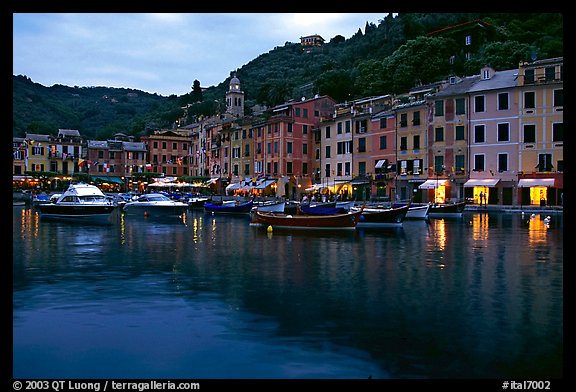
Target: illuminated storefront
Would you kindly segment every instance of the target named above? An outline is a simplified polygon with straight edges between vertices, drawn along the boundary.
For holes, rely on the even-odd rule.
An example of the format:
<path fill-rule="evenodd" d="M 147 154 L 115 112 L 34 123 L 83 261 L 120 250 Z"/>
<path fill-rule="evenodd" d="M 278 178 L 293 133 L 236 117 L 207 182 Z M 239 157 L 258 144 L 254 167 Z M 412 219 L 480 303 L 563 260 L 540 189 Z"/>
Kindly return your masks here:
<path fill-rule="evenodd" d="M 490 189 L 495 187 L 499 181 L 499 179 L 471 179 L 464 183 L 464 187 L 469 187 L 473 188 L 473 192 L 472 192 L 474 204 L 487 204 L 491 191 L 496 192 L 496 189 Z"/>
<path fill-rule="evenodd" d="M 544 205 L 548 204 L 548 191 L 549 187 L 554 187 L 555 182 L 555 178 L 524 178 L 519 180 L 518 187 L 521 188 L 529 188 L 529 201 L 531 205 Z"/>
<path fill-rule="evenodd" d="M 435 203 L 446 203 L 446 186 L 449 180 L 441 179 L 427 179 L 423 184 L 419 185 L 419 189 L 435 190 L 432 198 Z"/>

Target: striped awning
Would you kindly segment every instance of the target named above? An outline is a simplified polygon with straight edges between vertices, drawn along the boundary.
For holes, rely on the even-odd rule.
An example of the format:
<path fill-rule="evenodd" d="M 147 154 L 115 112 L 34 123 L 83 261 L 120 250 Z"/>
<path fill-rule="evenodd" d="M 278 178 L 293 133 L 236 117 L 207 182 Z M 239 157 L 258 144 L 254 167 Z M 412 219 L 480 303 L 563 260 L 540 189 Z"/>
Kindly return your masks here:
<path fill-rule="evenodd" d="M 464 182 L 464 187 L 477 187 L 475 186 L 482 187 L 494 187 L 501 180 L 497 179 L 469 179 L 465 184 Z"/>
<path fill-rule="evenodd" d="M 531 178 L 529 179 L 520 179 L 518 185 L 518 187 L 534 187 L 538 186 L 543 187 L 553 187 L 555 183 L 555 182 L 554 178 Z"/>
<path fill-rule="evenodd" d="M 444 179 L 437 179 L 439 180 L 434 179 L 430 179 L 428 180 L 427 180 L 418 187 L 421 189 L 434 189 L 440 186 L 443 186 L 448 181 Z"/>

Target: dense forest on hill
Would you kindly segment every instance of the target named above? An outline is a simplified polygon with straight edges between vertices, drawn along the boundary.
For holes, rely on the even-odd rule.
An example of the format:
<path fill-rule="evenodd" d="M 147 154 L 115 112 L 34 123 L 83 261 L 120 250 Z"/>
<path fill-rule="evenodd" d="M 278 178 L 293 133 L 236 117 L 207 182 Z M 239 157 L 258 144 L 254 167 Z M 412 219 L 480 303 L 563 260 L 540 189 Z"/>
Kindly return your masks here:
<path fill-rule="evenodd" d="M 563 15 L 558 13 L 407 13 L 383 17 L 377 25 L 368 22 L 349 38 L 338 35 L 334 37 L 323 37 L 326 41 L 323 47 L 305 51 L 299 43 L 287 42 L 259 56 L 234 71 L 242 83 L 247 111 L 255 104 L 271 106 L 304 96 L 309 98 L 315 94 L 329 95 L 339 102 L 373 95 L 405 93 L 417 83 L 425 84 L 444 79 L 453 74 L 461 76 L 478 74 L 482 66 L 488 64 L 498 70 L 517 68 L 519 62 L 563 56 Z M 187 122 L 192 122 L 200 115 L 213 115 L 222 110 L 230 77 L 202 92 L 200 102 L 196 91 L 180 96 L 165 97 L 136 90 L 101 87 L 71 87 L 60 85 L 46 87 L 34 82 L 24 75 L 14 75 L 13 80 L 13 136 L 22 136 L 26 133 L 55 134 L 59 128 L 78 129 L 83 136 L 103 140 L 118 132 L 139 136 L 156 129 L 172 127 L 177 119 L 185 115 L 182 107 L 189 105 Z M 485 43 L 478 49 L 473 59 L 450 64 L 448 60 L 457 45 L 452 37 L 429 33 L 475 20 L 485 21 L 493 33 L 491 41 Z"/>

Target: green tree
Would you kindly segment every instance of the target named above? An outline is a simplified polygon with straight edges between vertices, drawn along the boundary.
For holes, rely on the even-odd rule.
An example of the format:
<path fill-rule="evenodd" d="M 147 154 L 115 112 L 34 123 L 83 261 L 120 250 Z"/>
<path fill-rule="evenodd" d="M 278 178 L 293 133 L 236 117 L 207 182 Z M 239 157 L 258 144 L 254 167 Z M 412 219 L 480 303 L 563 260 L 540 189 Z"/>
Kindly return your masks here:
<path fill-rule="evenodd" d="M 504 42 L 496 42 L 488 43 L 481 48 L 476 58 L 465 63 L 465 70 L 467 75 L 474 75 L 479 73 L 481 68 L 488 65 L 497 70 L 502 70 L 513 69 L 518 67 L 519 62 L 524 61 L 532 61 L 531 57 L 536 49 L 529 44 L 521 43 L 514 41 L 508 41 Z"/>
<path fill-rule="evenodd" d="M 384 73 L 382 77 L 384 79 L 384 85 L 389 87 L 389 93 L 401 93 L 407 91 L 419 81 L 424 84 L 434 82 L 445 78 L 450 72 L 449 62 L 448 62 L 452 40 L 438 37 L 420 37 L 409 41 L 403 45 L 390 56 L 383 61 Z"/>
<path fill-rule="evenodd" d="M 198 80 L 194 80 L 193 84 L 192 93 L 192 102 L 200 102 L 203 100 L 202 91 L 200 84 L 200 82 Z"/>
<path fill-rule="evenodd" d="M 357 74 L 355 85 L 357 91 L 363 92 L 365 96 L 386 94 L 386 88 L 390 88 L 390 85 L 386 83 L 383 77 L 384 73 L 384 66 L 381 60 L 372 59 L 360 62 L 359 63 L 356 68 Z"/>
<path fill-rule="evenodd" d="M 344 70 L 330 70 L 324 73 L 316 80 L 316 86 L 321 95 L 327 95 L 338 101 L 345 101 L 351 99 L 354 95 L 354 82 L 349 73 Z"/>

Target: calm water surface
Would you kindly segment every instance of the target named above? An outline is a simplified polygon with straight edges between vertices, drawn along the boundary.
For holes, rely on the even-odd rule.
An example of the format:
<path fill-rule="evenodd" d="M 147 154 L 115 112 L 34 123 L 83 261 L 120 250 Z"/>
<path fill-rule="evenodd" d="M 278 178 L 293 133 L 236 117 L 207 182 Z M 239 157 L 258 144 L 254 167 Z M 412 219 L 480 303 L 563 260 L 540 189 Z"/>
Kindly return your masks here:
<path fill-rule="evenodd" d="M 272 231 L 249 226 L 249 216 L 223 216 L 191 210 L 183 219 L 150 219 L 114 214 L 110 226 L 43 221 L 33 208 L 13 207 L 13 377 L 18 378 L 222 378 L 292 379 L 389 378 L 396 379 L 483 378 L 544 380 L 563 377 L 563 216 L 554 214 L 547 225 L 543 215 L 523 216 L 519 213 L 466 213 L 462 219 L 437 219 L 405 222 L 402 228 L 358 229 L 352 232 Z"/>

